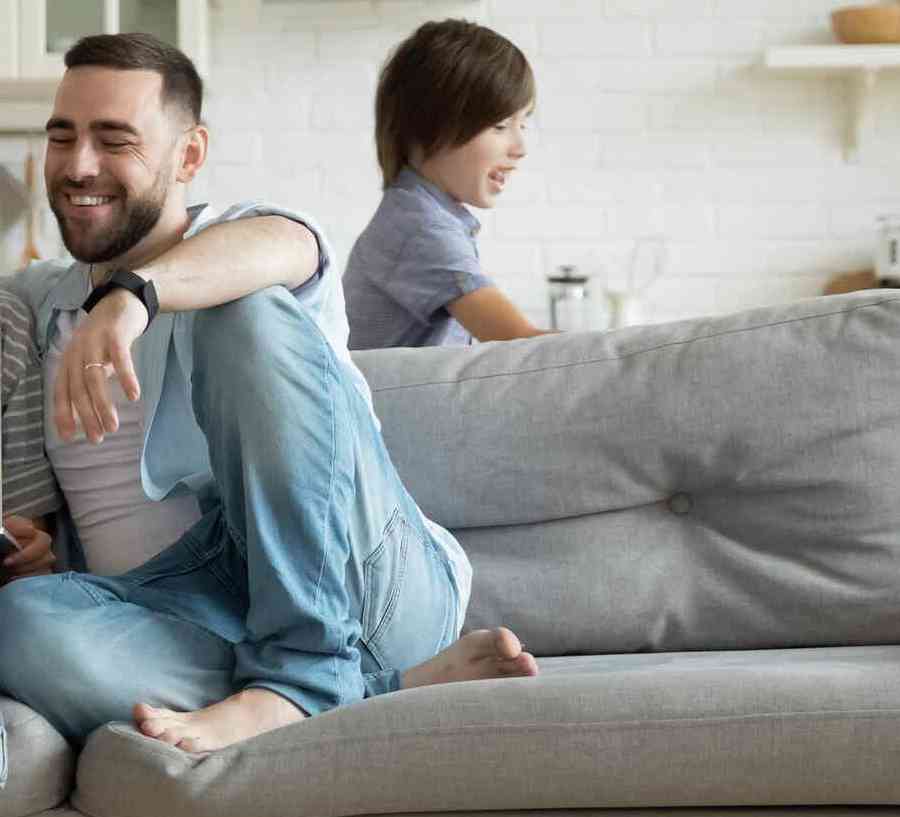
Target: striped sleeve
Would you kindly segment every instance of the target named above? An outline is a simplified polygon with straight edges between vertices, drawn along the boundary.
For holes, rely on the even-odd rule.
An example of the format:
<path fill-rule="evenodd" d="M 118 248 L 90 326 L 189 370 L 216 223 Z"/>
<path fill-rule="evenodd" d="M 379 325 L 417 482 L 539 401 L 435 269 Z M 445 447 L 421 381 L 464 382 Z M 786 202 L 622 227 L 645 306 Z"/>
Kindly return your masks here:
<path fill-rule="evenodd" d="M 2 469 L 3 511 L 33 518 L 51 513 L 61 507 L 61 496 L 44 448 L 44 411 L 42 375 L 33 336 L 33 322 L 27 306 L 11 293 L 0 290 L 0 385 L 2 389 Z"/>

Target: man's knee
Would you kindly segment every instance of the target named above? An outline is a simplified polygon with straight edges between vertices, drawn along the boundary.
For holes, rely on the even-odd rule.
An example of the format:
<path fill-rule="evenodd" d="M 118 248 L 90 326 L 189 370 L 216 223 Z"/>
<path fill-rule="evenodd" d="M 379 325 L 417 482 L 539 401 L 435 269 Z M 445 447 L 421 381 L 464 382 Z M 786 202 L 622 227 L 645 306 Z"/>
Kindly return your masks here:
<path fill-rule="evenodd" d="M 316 323 L 286 288 L 278 286 L 265 289 L 224 305 L 196 313 L 194 329 L 193 392 L 195 412 L 203 428 L 206 412 L 204 405 L 212 398 L 212 405 L 221 405 L 221 396 L 226 393 L 230 400 L 248 399 L 251 405 L 257 403 L 259 394 L 277 395 L 281 386 L 292 383 L 305 372 L 319 372 L 333 367 L 334 352 Z"/>
<path fill-rule="evenodd" d="M 63 577 L 55 576 L 16 580 L 0 589 L 0 618 L 3 622 L 4 633 L 0 640 L 0 689 L 10 691 L 23 679 L 28 678 L 35 672 L 45 674 L 52 671 L 50 666 L 59 654 L 59 640 L 63 633 L 68 616 L 55 614 L 53 600 L 56 588 Z"/>
<path fill-rule="evenodd" d="M 282 286 L 272 286 L 222 305 L 198 311 L 194 323 L 194 368 L 221 365 L 229 367 L 257 356 L 283 343 L 285 332 L 295 338 L 306 332 L 318 333 L 314 322 L 290 292 Z"/>

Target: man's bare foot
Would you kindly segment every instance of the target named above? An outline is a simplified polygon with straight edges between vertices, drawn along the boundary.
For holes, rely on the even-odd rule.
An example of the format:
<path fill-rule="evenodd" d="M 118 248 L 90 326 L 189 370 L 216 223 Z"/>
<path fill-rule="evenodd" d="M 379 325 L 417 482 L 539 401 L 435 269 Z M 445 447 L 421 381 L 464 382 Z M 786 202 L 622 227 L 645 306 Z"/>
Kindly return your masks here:
<path fill-rule="evenodd" d="M 303 719 L 306 715 L 286 699 L 268 689 L 251 687 L 208 707 L 196 711 L 180 713 L 137 703 L 132 712 L 138 729 L 144 734 L 190 752 L 213 751 Z"/>
<path fill-rule="evenodd" d="M 533 676 L 539 674 L 535 658 L 529 653 L 523 651 L 521 643 L 514 633 L 504 627 L 472 631 L 432 658 L 408 670 L 402 677 L 402 688 L 406 688 L 459 681 L 512 677 Z"/>
<path fill-rule="evenodd" d="M 144 734 L 190 752 L 214 751 L 303 719 L 306 715 L 286 699 L 268 689 L 251 687 L 203 709 L 182 713 L 157 708 L 141 703 L 134 707 L 133 716 L 138 729 Z M 520 640 L 507 627 L 472 631 L 432 658 L 407 671 L 402 678 L 402 688 L 406 688 L 461 681 L 538 675 L 538 668 L 533 655 L 523 651 Z"/>

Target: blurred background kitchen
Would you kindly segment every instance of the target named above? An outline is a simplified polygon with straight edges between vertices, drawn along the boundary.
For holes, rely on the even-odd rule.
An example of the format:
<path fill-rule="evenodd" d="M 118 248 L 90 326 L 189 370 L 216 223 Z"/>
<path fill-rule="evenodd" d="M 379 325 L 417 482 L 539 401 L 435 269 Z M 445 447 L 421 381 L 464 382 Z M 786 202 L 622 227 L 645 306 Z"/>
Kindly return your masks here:
<path fill-rule="evenodd" d="M 0 272 L 13 272 L 28 257 L 61 255 L 62 247 L 42 190 L 43 131 L 65 48 L 82 34 L 146 29 L 178 44 L 196 59 L 208 83 L 205 117 L 212 130 L 210 159 L 191 197 L 223 206 L 240 199 L 263 198 L 306 211 L 324 226 L 342 262 L 381 198 L 373 142 L 373 101 L 378 69 L 390 49 L 426 18 L 467 17 L 493 27 L 520 45 L 535 67 L 539 96 L 527 158 L 494 211 L 480 211 L 482 264 L 507 294 L 541 325 L 550 324 L 552 306 L 560 325 L 591 328 L 714 314 L 821 294 L 826 287 L 849 288 L 874 285 L 877 253 L 881 277 L 890 277 L 900 233 L 900 43 L 900 3 L 850 21 L 843 38 L 884 41 L 873 45 L 840 45 L 831 24 L 832 0 L 219 0 L 0 0 Z"/>

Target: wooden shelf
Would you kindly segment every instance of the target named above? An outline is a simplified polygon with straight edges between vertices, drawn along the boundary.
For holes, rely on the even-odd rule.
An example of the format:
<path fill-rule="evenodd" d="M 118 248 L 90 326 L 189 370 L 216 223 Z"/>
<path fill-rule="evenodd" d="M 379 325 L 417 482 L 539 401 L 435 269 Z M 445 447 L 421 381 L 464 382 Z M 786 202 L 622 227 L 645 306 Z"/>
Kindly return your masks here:
<path fill-rule="evenodd" d="M 873 126 L 872 99 L 880 74 L 886 72 L 900 72 L 900 45 L 837 45 L 779 47 L 766 50 L 764 57 L 764 68 L 785 76 L 819 76 L 844 77 L 851 90 L 851 101 L 845 145 L 845 156 L 849 162 L 858 162 Z"/>

